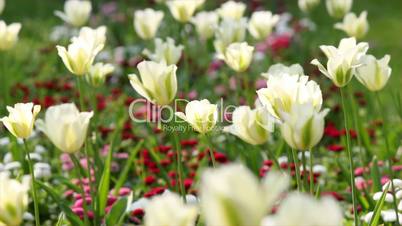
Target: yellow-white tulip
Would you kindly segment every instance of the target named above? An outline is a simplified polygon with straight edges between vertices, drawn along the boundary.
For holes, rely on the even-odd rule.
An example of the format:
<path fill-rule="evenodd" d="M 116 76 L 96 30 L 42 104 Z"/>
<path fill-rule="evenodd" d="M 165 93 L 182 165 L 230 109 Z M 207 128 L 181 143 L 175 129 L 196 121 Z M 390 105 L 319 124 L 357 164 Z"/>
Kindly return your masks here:
<path fill-rule="evenodd" d="M 255 39 L 260 40 L 264 39 L 270 35 L 274 27 L 278 22 L 279 21 L 279 17 L 278 15 L 274 15 L 269 11 L 258 11 L 253 13 L 250 20 L 249 21 L 248 25 L 248 29 L 250 33 Z"/>
<path fill-rule="evenodd" d="M 5 7 L 5 0 L 0 0 L 0 13 L 1 15 Z"/>
<path fill-rule="evenodd" d="M 173 17 L 178 21 L 182 23 L 185 23 L 189 21 L 192 17 L 197 8 L 200 6 L 200 2 L 197 0 L 168 0 L 166 3 Z"/>
<path fill-rule="evenodd" d="M 89 1 L 73 0 L 69 0 L 65 2 L 64 7 L 64 12 L 58 11 L 55 12 L 55 14 L 67 23 L 73 26 L 78 27 L 82 26 L 87 23 L 88 20 L 90 16 L 92 8 L 91 2 Z"/>
<path fill-rule="evenodd" d="M 286 175 L 273 172 L 269 173 L 262 183 L 244 166 L 237 164 L 229 164 L 216 169 L 209 169 L 204 172 L 201 179 L 200 192 L 200 199 L 201 211 L 205 219 L 206 225 L 232 226 L 247 225 L 260 225 L 261 221 L 265 215 L 270 209 L 283 191 L 287 189 L 289 183 L 289 179 Z"/>
<path fill-rule="evenodd" d="M 93 115 L 93 112 L 79 112 L 76 106 L 72 103 L 68 103 L 49 107 L 46 112 L 45 116 L 45 120 L 39 119 L 36 123 L 37 128 L 45 134 L 52 142 L 55 146 L 63 152 L 71 154 L 79 151 L 83 144 L 86 138 L 88 126 L 91 119 Z"/>
<path fill-rule="evenodd" d="M 229 19 L 223 20 L 220 24 L 216 31 L 215 36 L 214 47 L 219 56 L 224 54 L 227 47 L 231 44 L 237 42 L 243 42 L 246 36 L 247 20 L 246 18 L 243 18 L 239 20 L 238 21 Z"/>
<path fill-rule="evenodd" d="M 330 15 L 331 16 L 335 18 L 342 18 L 346 15 L 345 14 L 349 12 L 352 6 L 353 2 L 353 0 L 326 0 L 326 4 L 327 10 Z"/>
<path fill-rule="evenodd" d="M 211 103 L 206 99 L 199 101 L 200 100 L 195 100 L 188 103 L 185 109 L 185 114 L 181 112 L 175 112 L 176 116 L 177 116 L 190 124 L 193 128 L 193 129 L 202 134 L 204 134 L 210 131 L 215 127 L 218 117 L 217 105 Z"/>
<path fill-rule="evenodd" d="M 347 35 L 351 37 L 355 37 L 356 39 L 360 39 L 364 37 L 367 33 L 369 28 L 369 25 L 367 19 L 367 12 L 363 11 L 358 18 L 355 13 L 348 13 L 344 18 L 342 23 L 337 23 L 335 24 L 335 28 L 342 30 L 347 33 Z"/>
<path fill-rule="evenodd" d="M 219 20 L 219 17 L 217 13 L 212 11 L 213 12 L 201 12 L 196 14 L 191 20 L 191 22 L 195 25 L 197 32 L 199 36 L 202 40 L 205 40 L 212 37 L 214 34 L 214 32 Z"/>
<path fill-rule="evenodd" d="M 224 128 L 224 131 L 231 133 L 236 136 L 248 143 L 253 145 L 257 145 L 265 143 L 268 139 L 270 135 L 274 128 L 274 120 L 270 117 L 269 113 L 262 108 L 254 109 L 253 110 L 248 106 L 240 106 L 233 111 L 232 118 L 232 125 Z"/>
<path fill-rule="evenodd" d="M 96 54 L 100 52 L 103 48 L 105 44 L 106 40 L 106 32 L 107 30 L 106 26 L 100 26 L 99 28 L 93 29 L 89 27 L 84 27 L 80 29 L 79 36 L 77 37 L 73 37 L 71 42 L 75 42 L 76 39 L 81 39 L 81 41 L 88 43 L 86 44 L 92 47 L 93 54 Z"/>
<path fill-rule="evenodd" d="M 104 83 L 106 76 L 114 71 L 114 66 L 110 64 L 96 63 L 96 64 L 91 66 L 88 73 L 85 77 L 88 83 L 95 87 L 97 87 Z"/>
<path fill-rule="evenodd" d="M 41 108 L 40 105 L 35 105 L 32 103 L 19 103 L 14 105 L 14 107 L 6 106 L 9 113 L 9 116 L 4 117 L 0 119 L 0 120 L 9 131 L 11 133 L 18 138 L 27 138 L 31 135 L 36 117 L 39 112 Z"/>
<path fill-rule="evenodd" d="M 88 71 L 94 60 L 98 51 L 97 49 L 94 50 L 92 45 L 88 44 L 84 39 L 77 38 L 68 46 L 67 50 L 64 46 L 56 46 L 59 55 L 67 69 L 73 74 L 80 76 L 85 75 Z"/>
<path fill-rule="evenodd" d="M 348 84 L 352 78 L 355 72 L 355 69 L 361 66 L 360 59 L 367 52 L 368 48 L 368 43 L 364 42 L 356 44 L 356 39 L 352 37 L 353 38 L 346 38 L 341 40 L 338 48 L 331 46 L 323 45 L 319 47 L 328 58 L 327 67 L 326 69 L 316 58 L 310 64 L 316 65 L 320 71 L 322 73 L 330 79 L 331 79 L 336 86 L 342 87 Z"/>
<path fill-rule="evenodd" d="M 13 48 L 18 40 L 18 35 L 21 28 L 21 24 L 19 23 L 13 23 L 9 25 L 7 25 L 4 21 L 0 20 L 0 50 L 7 50 Z"/>
<path fill-rule="evenodd" d="M 167 226 L 178 226 L 176 225 L 185 226 L 194 226 L 195 224 L 198 213 L 197 207 L 184 203 L 180 196 L 174 193 L 169 192 L 153 198 L 147 205 L 145 209 L 144 224 L 146 226 L 158 226 L 162 225 Z"/>
<path fill-rule="evenodd" d="M 18 226 L 22 223 L 24 214 L 27 208 L 28 202 L 28 194 L 29 186 L 9 177 L 6 173 L 0 173 L 0 225 L 11 226 Z"/>
<path fill-rule="evenodd" d="M 366 55 L 361 58 L 361 62 L 362 66 L 356 69 L 356 78 L 367 88 L 371 91 L 378 91 L 383 89 L 391 75 L 392 70 L 389 66 L 390 56 L 386 55 L 381 59 L 377 60 L 374 56 L 370 55 Z"/>
<path fill-rule="evenodd" d="M 177 45 L 176 47 L 174 39 L 167 37 L 166 41 L 165 43 L 162 39 L 156 38 L 155 41 L 155 49 L 154 53 L 152 53 L 148 50 L 147 49 L 143 52 L 147 57 L 153 61 L 160 63 L 164 63 L 168 65 L 177 64 L 180 59 L 182 54 L 183 46 L 181 45 Z"/>
<path fill-rule="evenodd" d="M 249 66 L 252 60 L 253 56 L 254 47 L 250 46 L 245 42 L 241 42 L 243 43 L 233 43 L 228 46 L 225 51 L 223 58 L 227 65 L 237 72 L 242 72 L 248 69 Z"/>
<path fill-rule="evenodd" d="M 281 131 L 283 137 L 290 147 L 302 151 L 311 150 L 321 139 L 323 135 L 324 129 L 324 118 L 329 111 L 330 110 L 326 109 L 320 112 L 316 108 L 311 102 L 300 104 L 294 104 L 290 112 L 282 112 L 282 118 Z"/>
<path fill-rule="evenodd" d="M 263 88 L 257 91 L 258 97 L 260 101 L 267 109 L 273 116 L 279 119 L 283 119 L 282 113 L 290 113 L 293 105 L 298 104 L 303 104 L 309 102 L 313 103 L 313 107 L 317 110 L 321 110 L 322 100 L 322 94 L 321 90 L 319 86 L 316 82 L 312 80 L 308 81 L 308 76 L 302 76 L 286 74 L 280 74 L 277 76 L 269 76 L 267 82 L 267 88 Z"/>
<path fill-rule="evenodd" d="M 156 11 L 150 8 L 148 8 L 144 10 L 139 10 L 134 13 L 134 27 L 137 34 L 141 39 L 148 40 L 154 38 L 156 34 L 162 20 L 163 20 L 164 14 L 162 11 Z"/>
<path fill-rule="evenodd" d="M 246 8 L 246 6 L 245 4 L 241 2 L 227 1 L 218 8 L 217 11 L 221 18 L 226 19 L 230 19 L 239 20 L 242 18 Z"/>
<path fill-rule="evenodd" d="M 270 67 L 268 71 L 269 72 L 263 73 L 260 75 L 268 79 L 272 76 L 281 76 L 282 74 L 297 75 L 302 76 L 304 75 L 304 71 L 302 67 L 298 64 L 293 64 L 289 66 L 287 66 L 279 63 L 271 66 Z"/>
<path fill-rule="evenodd" d="M 176 95 L 177 89 L 177 82 L 176 73 L 177 67 L 174 65 L 169 65 L 169 66 L 164 63 L 158 63 L 151 61 L 144 61 L 139 63 L 137 67 L 141 78 L 141 82 L 136 74 L 130 74 L 129 77 L 131 85 L 135 89 L 137 93 L 145 98 L 151 102 L 155 104 L 162 105 L 166 105 L 172 102 Z"/>
<path fill-rule="evenodd" d="M 301 10 L 306 13 L 314 9 L 320 2 L 320 0 L 298 0 L 298 5 Z"/>

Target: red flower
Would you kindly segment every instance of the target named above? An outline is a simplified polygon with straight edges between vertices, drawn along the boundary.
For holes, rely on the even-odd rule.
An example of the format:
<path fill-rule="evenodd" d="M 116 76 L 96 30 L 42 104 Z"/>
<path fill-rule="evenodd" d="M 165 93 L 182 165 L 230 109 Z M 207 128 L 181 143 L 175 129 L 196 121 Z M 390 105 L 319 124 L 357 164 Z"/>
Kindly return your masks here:
<path fill-rule="evenodd" d="M 345 150 L 343 149 L 345 148 L 341 145 L 333 144 L 332 145 L 328 145 L 327 148 L 329 151 L 338 152 Z"/>

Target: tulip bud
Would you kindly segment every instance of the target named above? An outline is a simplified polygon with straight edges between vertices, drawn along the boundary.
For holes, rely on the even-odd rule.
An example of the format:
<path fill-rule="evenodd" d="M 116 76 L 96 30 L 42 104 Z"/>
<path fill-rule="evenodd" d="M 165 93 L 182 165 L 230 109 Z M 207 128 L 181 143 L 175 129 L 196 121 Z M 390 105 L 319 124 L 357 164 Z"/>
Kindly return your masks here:
<path fill-rule="evenodd" d="M 289 113 L 285 112 L 281 113 L 283 121 L 281 125 L 281 130 L 282 136 L 288 144 L 290 146 L 295 149 L 302 151 L 311 150 L 321 139 L 323 135 L 324 127 L 324 118 L 329 111 L 328 109 L 318 112 L 314 105 L 310 102 L 302 104 L 297 104 L 293 105 L 291 110 Z"/>
<path fill-rule="evenodd" d="M 18 40 L 18 34 L 21 28 L 21 24 L 19 23 L 13 23 L 7 26 L 7 25 L 4 21 L 0 20 L 0 51 L 4 50 L 8 50 L 14 47 L 16 43 Z"/>
<path fill-rule="evenodd" d="M 159 196 L 154 197 L 147 205 L 145 209 L 144 224 L 146 226 L 168 225 L 175 226 L 173 225 L 190 226 L 194 226 L 197 218 L 198 212 L 196 207 L 188 204 L 183 203 L 183 202 L 179 195 L 170 192 Z"/>
<path fill-rule="evenodd" d="M 200 2 L 198 1 L 178 0 L 168 0 L 167 3 L 166 3 L 173 17 L 178 21 L 182 23 L 185 23 L 189 21 L 193 15 L 195 11 L 199 6 Z"/>
<path fill-rule="evenodd" d="M 223 58 L 226 63 L 227 64 L 234 70 L 238 72 L 242 72 L 246 70 L 249 66 L 251 62 L 253 55 L 254 47 L 250 46 L 245 42 L 241 43 L 233 43 L 228 46 L 225 51 Z"/>
<path fill-rule="evenodd" d="M 172 65 L 177 64 L 181 57 L 182 53 L 182 51 L 184 47 L 181 45 L 176 46 L 175 43 L 174 39 L 167 37 L 166 42 L 163 42 L 162 39 L 156 38 L 155 41 L 155 52 L 153 53 L 146 49 L 143 52 L 147 57 L 153 61 L 160 63 L 164 63 L 168 65 Z"/>
<path fill-rule="evenodd" d="M 328 59 L 327 68 L 325 68 L 316 58 L 310 63 L 317 66 L 321 73 L 330 78 L 337 87 L 343 87 L 349 83 L 355 73 L 355 69 L 361 66 L 360 62 L 360 58 L 367 52 L 368 48 L 368 43 L 363 42 L 356 44 L 356 38 L 346 38 L 341 40 L 338 48 L 331 46 L 322 45 L 320 48 Z"/>
<path fill-rule="evenodd" d="M 141 78 L 141 82 L 136 74 L 132 74 L 128 75 L 132 86 L 137 92 L 139 94 L 151 102 L 155 104 L 162 105 L 166 105 L 172 102 L 176 95 L 177 89 L 177 82 L 176 73 L 177 67 L 174 65 L 167 65 L 163 63 L 158 63 L 150 61 L 144 61 L 139 63 L 137 67 Z"/>
<path fill-rule="evenodd" d="M 139 10 L 134 13 L 134 27 L 137 34 L 141 39 L 148 40 L 154 38 L 162 20 L 163 20 L 164 14 L 162 11 L 156 11 L 150 8 L 148 8 L 144 10 Z"/>
<path fill-rule="evenodd" d="M 0 0 L 0 15 L 1 15 L 5 7 L 5 0 Z"/>
<path fill-rule="evenodd" d="M 78 152 L 82 146 L 86 138 L 87 131 L 90 120 L 93 116 L 93 112 L 79 112 L 77 108 L 72 102 L 68 104 L 63 104 L 49 107 L 46 112 L 45 116 L 45 120 L 39 119 L 36 123 L 37 128 L 45 134 L 52 142 L 55 146 L 63 152 L 71 154 Z"/>
<path fill-rule="evenodd" d="M 9 131 L 11 133 L 18 138 L 27 138 L 31 135 L 36 117 L 39 112 L 41 108 L 40 105 L 35 105 L 35 107 L 33 103 L 19 103 L 14 105 L 14 107 L 6 106 L 10 116 L 1 118 L 0 120 Z"/>
<path fill-rule="evenodd" d="M 304 75 L 304 71 L 302 67 L 298 64 L 294 64 L 289 66 L 286 66 L 282 64 L 278 63 L 271 66 L 270 67 L 268 71 L 269 72 L 263 73 L 260 75 L 268 79 L 273 76 L 282 76 L 282 74 L 295 75 L 302 76 Z"/>
<path fill-rule="evenodd" d="M 191 19 L 191 21 L 195 26 L 198 34 L 202 40 L 205 40 L 211 38 L 214 34 L 216 24 L 218 24 L 219 18 L 216 12 L 201 12 L 196 14 L 196 16 Z"/>
<path fill-rule="evenodd" d="M 255 109 L 251 110 L 249 106 L 240 106 L 234 110 L 233 115 L 232 113 L 233 124 L 224 128 L 224 131 L 231 133 L 236 136 L 248 143 L 255 145 L 264 144 L 268 139 L 271 132 L 272 134 L 274 127 L 274 121 L 267 112 L 263 108 Z"/>
<path fill-rule="evenodd" d="M 88 27 L 84 27 L 80 29 L 79 36 L 77 37 L 73 37 L 71 42 L 75 42 L 77 39 L 81 39 L 81 41 L 86 42 L 89 47 L 90 45 L 92 50 L 95 55 L 99 53 L 103 48 L 105 44 L 106 40 L 106 26 L 100 26 L 99 28 L 93 29 Z"/>
<path fill-rule="evenodd" d="M 374 56 L 370 55 L 366 55 L 361 58 L 361 62 L 362 66 L 356 69 L 356 77 L 360 83 L 361 83 L 367 88 L 371 91 L 378 91 L 383 89 L 391 75 L 392 70 L 389 66 L 390 56 L 386 55 L 381 59 L 377 60 Z"/>
<path fill-rule="evenodd" d="M 298 5 L 301 10 L 306 13 L 309 12 L 315 8 L 320 2 L 320 0 L 298 0 Z"/>
<path fill-rule="evenodd" d="M 246 8 L 246 6 L 245 4 L 241 2 L 228 1 L 223 4 L 220 7 L 217 11 L 221 18 L 224 19 L 228 19 L 239 20 L 242 18 Z"/>
<path fill-rule="evenodd" d="M 358 18 L 354 13 L 348 13 L 344 18 L 342 23 L 337 23 L 335 24 L 335 28 L 342 30 L 346 32 L 348 36 L 353 37 L 357 39 L 361 39 L 362 38 L 367 34 L 369 26 L 368 24 L 367 17 L 367 12 L 363 11 Z"/>
<path fill-rule="evenodd" d="M 23 184 L 16 180 L 12 179 L 5 173 L 0 173 L 0 225 L 14 226 L 18 226 L 22 223 L 24 214 L 27 208 L 28 204 L 28 195 L 29 185 Z"/>
<path fill-rule="evenodd" d="M 217 105 L 211 103 L 206 99 L 200 101 L 196 100 L 192 101 L 188 103 L 185 109 L 185 114 L 181 112 L 176 112 L 175 115 L 187 122 L 193 127 L 193 129 L 202 134 L 204 134 L 212 130 L 215 126 L 218 118 Z"/>
<path fill-rule="evenodd" d="M 73 0 L 67 0 L 64 5 L 64 12 L 58 11 L 55 12 L 55 15 L 59 17 L 64 21 L 69 24 L 75 27 L 79 27 L 84 25 L 88 20 L 89 19 L 92 8 L 91 2 L 89 1 Z"/>
<path fill-rule="evenodd" d="M 353 0 L 326 0 L 326 4 L 327 10 L 330 15 L 331 16 L 335 18 L 343 18 L 345 14 L 349 12 L 352 6 L 353 2 Z"/>
<path fill-rule="evenodd" d="M 216 31 L 215 36 L 214 46 L 218 54 L 219 55 L 223 55 L 227 47 L 231 44 L 237 42 L 243 42 L 246 35 L 247 21 L 246 17 L 239 20 L 239 21 L 227 19 L 222 21 Z"/>
<path fill-rule="evenodd" d="M 110 64 L 97 63 L 97 64 L 91 66 L 87 75 L 86 74 L 86 79 L 88 83 L 95 87 L 97 87 L 104 83 L 106 76 L 114 71 L 114 66 Z"/>
<path fill-rule="evenodd" d="M 269 11 L 258 11 L 253 13 L 250 20 L 248 24 L 248 29 L 250 33 L 255 39 L 260 40 L 264 39 L 270 35 L 274 27 L 277 23 L 279 21 L 279 17 L 278 15 L 274 15 Z"/>

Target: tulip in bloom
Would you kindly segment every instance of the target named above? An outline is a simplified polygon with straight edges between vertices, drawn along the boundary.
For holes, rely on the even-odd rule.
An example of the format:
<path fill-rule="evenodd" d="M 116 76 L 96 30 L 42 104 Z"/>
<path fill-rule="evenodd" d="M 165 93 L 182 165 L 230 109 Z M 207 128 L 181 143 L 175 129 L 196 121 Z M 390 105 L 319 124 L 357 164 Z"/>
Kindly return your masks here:
<path fill-rule="evenodd" d="M 148 40 L 154 38 L 162 20 L 163 20 L 164 14 L 162 11 L 156 11 L 150 8 L 148 8 L 144 10 L 139 10 L 134 13 L 134 27 L 137 34 L 141 39 Z"/>
<path fill-rule="evenodd" d="M 223 20 L 220 24 L 215 33 L 215 38 L 214 45 L 215 49 L 218 54 L 219 55 L 223 55 L 227 47 L 231 44 L 237 42 L 243 42 L 246 36 L 247 20 L 246 18 L 243 18 L 239 20 L 238 21 L 229 19 Z"/>
<path fill-rule="evenodd" d="M 18 226 L 22 223 L 24 214 L 27 208 L 28 204 L 28 194 L 29 186 L 18 181 L 13 179 L 10 179 L 7 173 L 0 173 L 0 225 L 13 226 Z"/>
<path fill-rule="evenodd" d="M 172 102 L 176 95 L 177 89 L 177 82 L 176 73 L 177 67 L 174 65 L 170 65 L 168 66 L 164 63 L 158 63 L 151 61 L 144 61 L 139 63 L 137 67 L 141 78 L 141 82 L 136 74 L 130 74 L 129 76 L 130 82 L 133 88 L 142 96 L 151 102 L 155 104 L 162 105 L 166 105 Z"/>
<path fill-rule="evenodd" d="M 353 2 L 353 0 L 326 0 L 326 4 L 327 10 L 330 15 L 331 16 L 335 18 L 342 18 L 346 15 L 345 14 L 349 12 L 352 6 Z"/>
<path fill-rule="evenodd" d="M 355 69 L 361 66 L 360 59 L 367 52 L 368 48 L 368 43 L 362 42 L 357 44 L 355 38 L 346 38 L 341 40 L 338 48 L 331 46 L 324 45 L 320 46 L 321 49 L 324 53 L 328 59 L 327 68 L 326 68 L 315 58 L 310 64 L 316 65 L 320 71 L 322 73 L 333 81 L 334 84 L 339 87 L 343 87 L 349 83 L 355 73 Z"/>
<path fill-rule="evenodd" d="M 246 6 L 244 3 L 240 2 L 230 1 L 228 1 L 223 4 L 220 7 L 217 11 L 220 17 L 224 19 L 230 19 L 239 20 L 242 18 L 246 8 Z"/>
<path fill-rule="evenodd" d="M 155 39 L 155 52 L 153 53 L 146 49 L 143 53 L 153 61 L 160 63 L 164 63 L 168 65 L 170 65 L 177 64 L 181 57 L 183 48 L 185 48 L 181 45 L 177 45 L 176 47 L 174 39 L 167 37 L 166 42 L 163 42 L 163 40 L 158 38 Z"/>
<path fill-rule="evenodd" d="M 78 152 L 82 146 L 86 138 L 89 122 L 93 115 L 93 112 L 79 112 L 76 106 L 72 103 L 68 103 L 49 107 L 46 112 L 45 116 L 45 120 L 39 119 L 36 123 L 36 125 L 40 131 L 42 131 L 52 142 L 55 146 L 63 152 L 71 154 Z"/>
<path fill-rule="evenodd" d="M 231 44 L 227 47 L 223 56 L 224 61 L 234 70 L 238 72 L 242 72 L 246 70 L 249 66 L 252 60 L 253 56 L 254 47 L 250 46 L 245 42 L 241 42 L 243 43 L 233 43 Z"/>
<path fill-rule="evenodd" d="M 3 50 L 7 50 L 13 48 L 18 40 L 18 35 L 21 28 L 21 24 L 19 23 L 13 23 L 9 25 L 7 25 L 4 21 L 0 20 L 0 51 Z"/>
<path fill-rule="evenodd" d="M 157 226 L 161 225 L 170 226 L 174 226 L 178 225 L 183 226 L 194 226 L 197 218 L 198 212 L 196 207 L 188 204 L 183 203 L 183 201 L 180 196 L 174 193 L 169 192 L 158 196 L 154 197 L 147 205 L 145 209 L 144 226 Z"/>
<path fill-rule="evenodd" d="M 240 106 L 234 110 L 233 115 L 232 113 L 233 124 L 224 128 L 224 132 L 229 132 L 243 140 L 248 143 L 253 145 L 257 145 L 265 143 L 268 139 L 274 128 L 274 121 L 266 111 L 262 108 L 255 109 L 251 110 L 250 106 Z"/>
<path fill-rule="evenodd" d="M 191 20 L 191 21 L 195 26 L 198 34 L 201 39 L 204 40 L 211 38 L 214 34 L 215 28 L 218 23 L 219 19 L 219 17 L 217 13 L 212 11 L 213 12 L 201 12 L 196 14 Z"/>
<path fill-rule="evenodd" d="M 370 55 L 366 55 L 361 58 L 361 62 L 362 66 L 356 69 L 356 77 L 360 83 L 361 83 L 367 88 L 371 91 L 378 91 L 383 89 L 391 75 L 392 70 L 389 66 L 390 56 L 386 55 L 381 59 L 377 60 L 374 56 Z"/>
<path fill-rule="evenodd" d="M 93 54 L 95 54 L 95 55 L 100 52 L 103 48 L 105 44 L 106 40 L 106 30 L 107 32 L 106 26 L 100 26 L 99 28 L 93 29 L 88 27 L 84 27 L 80 29 L 79 36 L 77 37 L 73 37 L 71 42 L 75 42 L 76 39 L 80 39 L 82 41 L 88 43 L 86 44 L 92 47 Z"/>
<path fill-rule="evenodd" d="M 41 108 L 40 105 L 35 105 L 32 103 L 19 103 L 14 105 L 14 107 L 6 106 L 9 113 L 9 116 L 1 118 L 0 120 L 9 131 L 11 133 L 18 138 L 27 138 L 31 135 L 36 117 L 39 112 Z"/>
<path fill-rule="evenodd" d="M 73 0 L 69 0 L 65 2 L 64 7 L 64 12 L 56 11 L 55 14 L 67 23 L 75 27 L 79 27 L 84 25 L 88 20 L 90 16 L 92 8 L 91 2 L 89 1 Z"/>
<path fill-rule="evenodd" d="M 278 15 L 274 15 L 269 11 L 258 11 L 253 13 L 250 20 L 248 24 L 248 29 L 250 33 L 255 39 L 260 40 L 264 39 L 270 35 L 274 27 L 278 22 L 279 21 L 279 17 Z"/>
<path fill-rule="evenodd" d="M 304 75 L 304 71 L 302 67 L 298 64 L 293 64 L 289 66 L 287 66 L 279 63 L 271 66 L 270 67 L 266 73 L 263 73 L 260 75 L 268 79 L 272 76 L 280 76 L 283 74 L 295 75 L 302 76 Z"/>
<path fill-rule="evenodd" d="M 110 64 L 96 63 L 96 64 L 91 66 L 87 75 L 86 74 L 86 79 L 88 83 L 95 87 L 97 87 L 104 83 L 106 76 L 114 71 L 114 66 Z"/>
<path fill-rule="evenodd" d="M 367 19 L 367 12 L 363 11 L 358 18 L 354 13 L 348 13 L 344 18 L 342 23 L 337 23 L 335 24 L 335 28 L 342 30 L 346 32 L 348 36 L 353 37 L 357 38 L 355 39 L 360 39 L 364 37 L 367 33 L 369 28 L 369 25 Z"/>
<path fill-rule="evenodd" d="M 298 5 L 301 10 L 306 13 L 314 9 L 320 2 L 320 0 L 298 0 Z"/>
<path fill-rule="evenodd" d="M 185 109 L 185 114 L 181 112 L 175 112 L 176 116 L 177 116 L 190 124 L 193 128 L 193 129 L 202 134 L 204 134 L 210 131 L 215 127 L 218 117 L 217 105 L 211 103 L 206 99 L 199 101 L 200 100 L 195 100 L 188 103 Z"/>
<path fill-rule="evenodd" d="M 1 15 L 5 7 L 5 0 L 0 0 L 0 15 Z"/>
<path fill-rule="evenodd" d="M 200 2 L 197 0 L 198 1 L 178 0 L 168 0 L 167 3 L 166 3 L 173 17 L 178 21 L 182 23 L 185 23 L 189 21 L 192 17 L 197 8 L 200 6 Z"/>

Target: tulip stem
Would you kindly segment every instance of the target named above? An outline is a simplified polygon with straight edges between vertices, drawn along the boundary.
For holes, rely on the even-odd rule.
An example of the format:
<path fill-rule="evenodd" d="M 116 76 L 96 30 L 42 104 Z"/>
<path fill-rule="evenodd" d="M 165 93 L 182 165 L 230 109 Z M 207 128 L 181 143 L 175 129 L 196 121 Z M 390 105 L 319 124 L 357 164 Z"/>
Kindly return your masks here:
<path fill-rule="evenodd" d="M 84 94 L 82 81 L 81 76 L 77 76 L 76 79 L 76 84 L 79 91 L 79 96 L 80 106 L 80 110 L 82 111 L 86 110 L 83 108 L 85 108 L 84 103 Z"/>
<path fill-rule="evenodd" d="M 32 180 L 32 193 L 34 202 L 35 224 L 36 226 L 40 226 L 40 219 L 38 203 L 37 193 L 35 181 L 35 177 L 33 169 L 32 161 L 30 156 L 28 147 L 27 143 L 25 139 L 23 139 L 24 147 L 25 154 L 28 160 L 28 165 Z"/>
<path fill-rule="evenodd" d="M 307 168 L 306 166 L 307 164 L 305 152 L 307 151 L 301 151 L 302 155 L 302 159 L 303 171 L 303 191 L 306 192 L 307 190 L 308 183 Z"/>
<path fill-rule="evenodd" d="M 343 88 L 340 88 L 342 107 L 344 118 L 344 123 L 346 134 L 346 148 L 348 156 L 349 161 L 350 173 L 350 181 L 352 192 L 352 199 L 354 218 L 355 226 L 359 226 L 359 222 L 357 210 L 357 203 L 356 190 L 354 178 L 354 167 L 352 155 L 350 147 L 350 136 L 348 126 L 348 119 L 344 97 Z"/>
<path fill-rule="evenodd" d="M 295 166 L 297 187 L 298 191 L 302 190 L 301 189 L 301 183 L 300 170 L 298 161 L 297 156 L 296 150 L 292 148 L 291 150 L 293 159 Z"/>
<path fill-rule="evenodd" d="M 209 155 L 210 155 L 213 168 L 217 167 L 216 166 L 216 162 L 214 154 L 214 150 L 213 145 L 208 135 L 206 134 L 203 135 L 205 140 L 208 145 Z"/>
<path fill-rule="evenodd" d="M 310 169 L 310 179 L 309 177 L 310 181 L 310 191 L 311 195 L 314 195 L 314 181 L 313 164 L 313 153 L 311 148 L 310 151 L 309 161 Z"/>
<path fill-rule="evenodd" d="M 171 136 L 173 137 L 176 153 L 176 158 L 177 156 L 176 162 L 177 160 L 177 166 L 178 180 L 180 193 L 182 197 L 184 202 L 186 203 L 186 193 L 183 181 L 183 171 L 182 162 L 181 147 L 178 139 L 178 135 L 173 132 L 172 132 Z M 174 124 L 171 125 L 174 126 Z"/>

